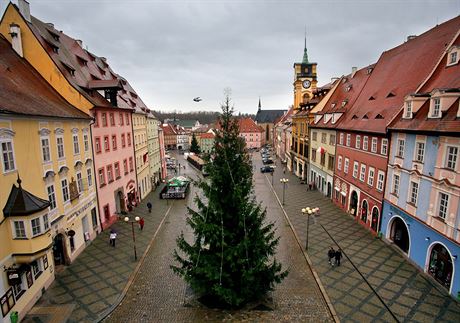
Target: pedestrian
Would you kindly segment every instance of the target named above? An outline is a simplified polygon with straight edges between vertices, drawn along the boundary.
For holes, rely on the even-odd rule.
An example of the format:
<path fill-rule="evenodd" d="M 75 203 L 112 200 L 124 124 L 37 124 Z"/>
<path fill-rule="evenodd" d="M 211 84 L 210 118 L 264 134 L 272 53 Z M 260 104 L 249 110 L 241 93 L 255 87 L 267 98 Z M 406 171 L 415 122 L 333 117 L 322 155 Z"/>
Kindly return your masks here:
<path fill-rule="evenodd" d="M 114 230 L 111 230 L 110 233 L 110 237 L 109 235 L 110 241 L 110 246 L 111 244 L 114 248 L 115 246 L 115 245 L 117 234 Z"/>
<path fill-rule="evenodd" d="M 283 167 L 283 174 L 285 174 L 286 168 L 287 167 Z"/>
<path fill-rule="evenodd" d="M 151 213 L 152 207 L 152 203 L 150 201 L 147 203 L 147 207 L 150 214 Z"/>
<path fill-rule="evenodd" d="M 143 230 L 144 225 L 145 221 L 144 223 L 144 219 L 142 216 L 139 221 L 139 224 L 140 230 Z"/>
<path fill-rule="evenodd" d="M 334 266 L 334 264 L 333 260 L 335 256 L 335 251 L 332 246 L 331 246 L 328 252 L 328 261 L 331 266 Z"/>
<path fill-rule="evenodd" d="M 342 257 L 342 252 L 340 248 L 335 252 L 335 262 L 337 266 L 340 266 L 340 262 Z"/>

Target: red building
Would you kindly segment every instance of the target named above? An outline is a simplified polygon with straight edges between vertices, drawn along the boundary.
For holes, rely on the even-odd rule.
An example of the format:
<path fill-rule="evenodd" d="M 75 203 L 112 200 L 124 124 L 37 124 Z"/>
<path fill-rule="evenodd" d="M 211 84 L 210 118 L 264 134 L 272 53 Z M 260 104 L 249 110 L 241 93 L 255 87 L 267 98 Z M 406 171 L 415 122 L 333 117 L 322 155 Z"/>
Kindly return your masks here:
<path fill-rule="evenodd" d="M 454 38 L 460 24 L 460 17 L 457 17 L 415 37 L 411 37 L 403 44 L 384 52 L 380 57 L 357 99 L 344 115 L 337 127 L 337 138 L 336 155 L 338 159 L 342 158 L 342 169 L 338 170 L 339 162 L 335 166 L 334 182 L 339 184 L 343 196 L 338 200 L 334 199 L 339 206 L 357 218 L 360 223 L 376 232 L 379 230 L 387 168 L 389 144 L 386 128 L 403 107 L 405 96 L 416 91 L 430 74 L 445 50 L 445 46 Z"/>

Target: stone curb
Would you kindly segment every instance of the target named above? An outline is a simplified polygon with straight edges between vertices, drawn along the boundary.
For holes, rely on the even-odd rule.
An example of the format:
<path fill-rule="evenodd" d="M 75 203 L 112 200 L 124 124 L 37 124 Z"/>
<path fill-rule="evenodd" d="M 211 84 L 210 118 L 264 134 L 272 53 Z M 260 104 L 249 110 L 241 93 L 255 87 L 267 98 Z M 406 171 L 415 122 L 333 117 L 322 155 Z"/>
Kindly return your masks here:
<path fill-rule="evenodd" d="M 122 292 L 115 302 L 115 303 L 101 313 L 96 320 L 97 323 L 101 322 L 111 314 L 120 304 L 123 300 L 134 281 L 150 249 L 153 244 L 156 237 L 163 225 L 163 224 L 168 216 L 172 207 L 174 203 L 172 201 L 164 216 L 147 247 L 135 268 Z"/>
<path fill-rule="evenodd" d="M 316 271 L 313 267 L 313 265 L 308 255 L 303 248 L 302 245 L 293 225 L 290 220 L 271 182 L 265 174 L 266 181 L 267 180 L 272 191 L 277 200 L 277 201 L 283 212 L 284 216 L 288 223 L 290 228 L 294 235 L 296 241 L 304 257 L 307 262 L 315 280 L 328 307 L 331 314 L 335 322 L 339 323 L 340 320 L 330 299 Z"/>

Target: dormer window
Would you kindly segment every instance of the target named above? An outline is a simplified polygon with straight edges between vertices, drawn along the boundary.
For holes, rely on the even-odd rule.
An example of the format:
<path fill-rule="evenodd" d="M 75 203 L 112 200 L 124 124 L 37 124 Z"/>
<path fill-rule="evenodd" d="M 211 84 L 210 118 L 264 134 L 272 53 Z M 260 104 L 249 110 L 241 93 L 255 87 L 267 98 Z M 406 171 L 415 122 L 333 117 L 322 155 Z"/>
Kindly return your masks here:
<path fill-rule="evenodd" d="M 334 107 L 335 109 L 336 103 L 332 103 L 331 106 L 332 110 Z"/>
<path fill-rule="evenodd" d="M 345 107 L 346 103 L 347 105 L 347 100 L 346 100 L 342 101 L 342 102 L 341 106 L 344 107 Z"/>
<path fill-rule="evenodd" d="M 447 55 L 447 64 L 445 65 L 449 66 L 456 65 L 459 61 L 460 51 L 460 47 L 456 46 L 454 46 L 450 48 Z"/>
<path fill-rule="evenodd" d="M 349 92 L 351 90 L 352 86 L 351 84 L 346 87 L 346 92 Z"/>
<path fill-rule="evenodd" d="M 450 64 L 456 64 L 457 62 L 457 52 L 454 52 L 450 53 L 449 65 Z"/>
<path fill-rule="evenodd" d="M 335 114 L 332 114 L 331 118 L 331 122 L 334 123 L 335 123 Z"/>
<path fill-rule="evenodd" d="M 373 68 L 372 67 L 368 67 L 370 68 L 367 68 L 367 73 L 368 75 L 372 73 Z"/>
<path fill-rule="evenodd" d="M 432 117 L 436 118 L 439 117 L 440 117 L 440 111 L 441 105 L 440 98 L 434 98 L 433 101 Z"/>
<path fill-rule="evenodd" d="M 406 101 L 405 109 L 404 118 L 411 119 L 412 117 L 412 101 Z"/>

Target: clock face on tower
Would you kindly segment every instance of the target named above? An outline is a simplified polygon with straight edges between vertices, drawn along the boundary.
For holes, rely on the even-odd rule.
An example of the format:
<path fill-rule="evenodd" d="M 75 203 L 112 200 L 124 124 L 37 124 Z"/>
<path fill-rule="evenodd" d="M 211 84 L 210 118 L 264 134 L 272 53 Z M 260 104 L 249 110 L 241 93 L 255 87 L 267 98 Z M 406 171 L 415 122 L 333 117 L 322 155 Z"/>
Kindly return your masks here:
<path fill-rule="evenodd" d="M 311 85 L 311 84 L 310 80 L 304 80 L 302 84 L 305 89 L 306 87 L 306 89 L 310 87 Z"/>

